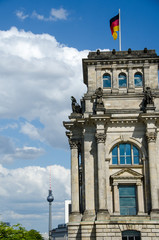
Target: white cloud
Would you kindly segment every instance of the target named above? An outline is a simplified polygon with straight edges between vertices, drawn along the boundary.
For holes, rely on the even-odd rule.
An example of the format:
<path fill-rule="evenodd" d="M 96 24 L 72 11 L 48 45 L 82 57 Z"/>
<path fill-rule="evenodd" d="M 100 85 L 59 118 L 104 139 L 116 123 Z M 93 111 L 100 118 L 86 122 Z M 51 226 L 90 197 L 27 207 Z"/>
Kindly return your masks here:
<path fill-rule="evenodd" d="M 40 135 L 39 130 L 33 125 L 28 122 L 23 123 L 25 124 L 21 124 L 21 127 L 20 132 L 29 136 L 31 139 L 36 140 L 44 141 L 44 140 Z"/>
<path fill-rule="evenodd" d="M 27 18 L 34 18 L 41 21 L 52 21 L 63 20 L 67 20 L 68 15 L 69 15 L 67 10 L 61 7 L 61 8 L 58 9 L 52 8 L 50 12 L 49 16 L 46 17 L 43 15 L 36 12 L 38 11 L 34 10 L 31 15 L 27 14 L 24 14 L 24 12 L 20 10 L 18 10 L 16 11 L 16 15 L 19 19 L 24 20 Z"/>
<path fill-rule="evenodd" d="M 16 10 L 16 15 L 19 19 L 24 20 L 30 16 L 28 14 L 24 14 L 24 12 L 19 10 L 17 12 Z"/>
<path fill-rule="evenodd" d="M 0 136 L 0 163 L 8 163 L 12 162 L 17 159 L 24 160 L 32 160 L 36 159 L 45 153 L 44 149 L 40 148 L 32 147 L 25 146 L 21 148 L 16 148 L 10 139 L 2 136 Z"/>
<path fill-rule="evenodd" d="M 58 9 L 52 8 L 51 11 L 51 16 L 54 17 L 55 21 L 56 20 L 60 19 L 61 21 L 61 19 L 66 20 L 68 15 L 68 12 L 63 8 Z"/>
<path fill-rule="evenodd" d="M 18 125 L 15 123 L 10 123 L 12 124 L 7 124 L 3 126 L 0 127 L 0 131 L 3 131 L 7 129 L 14 129 L 18 128 Z"/>
<path fill-rule="evenodd" d="M 86 57 L 89 51 L 79 51 L 76 49 L 59 44 L 54 37 L 48 34 L 34 34 L 30 32 L 19 31 L 14 27 L 7 31 L 0 31 L 0 52 L 1 56 L 0 69 L 1 74 L 0 83 L 0 103 L 1 101 L 0 112 L 1 118 L 18 119 L 22 117 L 29 122 L 32 120 L 37 119 L 44 125 L 44 129 L 37 130 L 28 124 L 22 126 L 21 130 L 27 134 L 32 138 L 44 139 L 54 147 L 63 147 L 67 141 L 64 133 L 65 131 L 62 123 L 71 112 L 71 103 L 70 96 L 75 96 L 78 101 L 86 90 L 86 86 L 83 84 L 82 73 L 82 58 Z M 31 134 L 31 128 L 33 131 Z"/>
<path fill-rule="evenodd" d="M 35 11 L 33 11 L 32 16 L 33 18 L 37 18 L 39 20 L 48 21 L 48 18 L 45 18 L 43 15 L 39 14 Z"/>
<path fill-rule="evenodd" d="M 35 159 L 42 155 L 43 153 L 44 155 L 44 150 L 40 148 L 32 147 L 25 146 L 22 148 L 16 148 L 15 155 L 14 153 L 13 158 L 24 159 Z"/>
<path fill-rule="evenodd" d="M 0 165 L 0 183 L 1 181 L 0 190 L 0 212 L 1 214 L 0 219 L 4 221 L 10 221 L 12 225 L 19 222 L 28 228 L 33 228 L 38 230 L 42 232 L 48 229 L 47 223 L 48 217 L 48 204 L 46 200 L 48 194 L 49 182 L 49 177 L 50 167 L 43 168 L 35 166 L 22 168 L 11 170 L 5 168 Z M 52 171 L 52 184 L 53 194 L 55 199 L 53 203 L 53 215 L 54 227 L 59 221 L 63 222 L 64 216 L 64 200 L 70 198 L 70 170 L 64 168 L 64 167 L 56 165 L 51 166 Z"/>

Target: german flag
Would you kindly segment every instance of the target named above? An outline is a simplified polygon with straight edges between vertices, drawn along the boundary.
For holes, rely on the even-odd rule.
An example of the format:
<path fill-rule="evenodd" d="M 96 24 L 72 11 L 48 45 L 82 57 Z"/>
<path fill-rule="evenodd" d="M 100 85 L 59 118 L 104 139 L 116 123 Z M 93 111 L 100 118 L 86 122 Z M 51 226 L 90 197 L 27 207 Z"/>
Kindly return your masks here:
<path fill-rule="evenodd" d="M 114 17 L 110 19 L 110 27 L 112 35 L 115 41 L 117 39 L 118 35 L 117 36 L 117 31 L 119 31 L 119 14 Z"/>

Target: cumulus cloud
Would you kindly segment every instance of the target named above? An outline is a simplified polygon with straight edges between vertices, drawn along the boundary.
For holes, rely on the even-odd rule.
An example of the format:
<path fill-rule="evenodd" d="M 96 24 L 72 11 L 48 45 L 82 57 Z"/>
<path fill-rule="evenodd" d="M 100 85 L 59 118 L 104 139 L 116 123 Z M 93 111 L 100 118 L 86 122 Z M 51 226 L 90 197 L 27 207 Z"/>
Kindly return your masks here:
<path fill-rule="evenodd" d="M 39 148 L 31 146 L 24 146 L 20 148 L 15 146 L 15 144 L 10 137 L 0 136 L 0 163 L 8 163 L 13 161 L 14 160 L 18 159 L 31 160 L 36 159 L 45 153 L 45 151 L 43 148 Z"/>
<path fill-rule="evenodd" d="M 39 131 L 35 126 L 28 122 L 24 122 L 26 123 L 21 124 L 21 127 L 20 132 L 27 135 L 32 139 L 41 141 L 45 141 L 44 140 L 40 135 Z"/>
<path fill-rule="evenodd" d="M 1 220 L 8 221 L 8 215 L 12 225 L 19 222 L 28 228 L 34 228 L 40 231 L 46 231 L 47 227 L 48 213 L 48 204 L 46 200 L 48 194 L 49 182 L 49 173 L 51 167 L 53 195 L 55 199 L 53 203 L 53 217 L 54 227 L 59 221 L 63 222 L 64 216 L 64 200 L 70 198 L 70 170 L 58 165 L 49 166 L 45 168 L 35 166 L 15 169 L 13 170 L 9 170 L 5 168 L 0 165 L 0 204 Z"/>
<path fill-rule="evenodd" d="M 32 138 L 44 139 L 54 147 L 63 147 L 66 142 L 65 131 L 61 121 L 66 120 L 71 111 L 71 105 L 70 96 L 74 95 L 78 101 L 86 90 L 86 86 L 83 84 L 82 73 L 82 58 L 86 57 L 89 51 L 79 51 L 74 48 L 68 47 L 57 42 L 55 38 L 48 34 L 34 34 L 30 32 L 19 31 L 14 27 L 7 31 L 0 31 L 0 52 L 1 56 L 0 69 L 1 74 L 0 83 L 0 99 L 1 103 L 0 110 L 0 118 L 18 119 L 22 116 L 28 122 L 37 119 L 44 125 L 44 128 L 38 131 L 28 123 L 24 124 L 21 128 L 22 132 L 29 135 Z"/>

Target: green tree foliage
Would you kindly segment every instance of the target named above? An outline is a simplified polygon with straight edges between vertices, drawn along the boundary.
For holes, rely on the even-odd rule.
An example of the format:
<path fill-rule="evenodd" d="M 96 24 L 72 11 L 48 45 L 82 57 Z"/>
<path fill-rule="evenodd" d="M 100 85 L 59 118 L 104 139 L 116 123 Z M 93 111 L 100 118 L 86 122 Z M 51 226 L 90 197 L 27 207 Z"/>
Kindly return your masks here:
<path fill-rule="evenodd" d="M 28 231 L 23 227 L 19 224 L 11 226 L 7 226 L 5 223 L 1 222 L 0 225 L 0 239 L 3 240 L 34 240 L 43 240 L 42 235 L 41 237 L 40 233 L 35 230 L 31 229 L 33 230 Z"/>

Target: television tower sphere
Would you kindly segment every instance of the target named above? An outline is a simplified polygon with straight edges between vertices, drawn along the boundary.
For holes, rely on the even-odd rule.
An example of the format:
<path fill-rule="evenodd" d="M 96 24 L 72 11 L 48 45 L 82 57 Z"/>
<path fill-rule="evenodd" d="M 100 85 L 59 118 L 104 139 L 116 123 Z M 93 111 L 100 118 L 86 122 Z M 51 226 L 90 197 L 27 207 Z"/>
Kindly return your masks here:
<path fill-rule="evenodd" d="M 54 198 L 52 194 L 52 190 L 49 190 L 49 194 L 47 198 L 47 201 L 50 203 L 54 201 Z"/>

